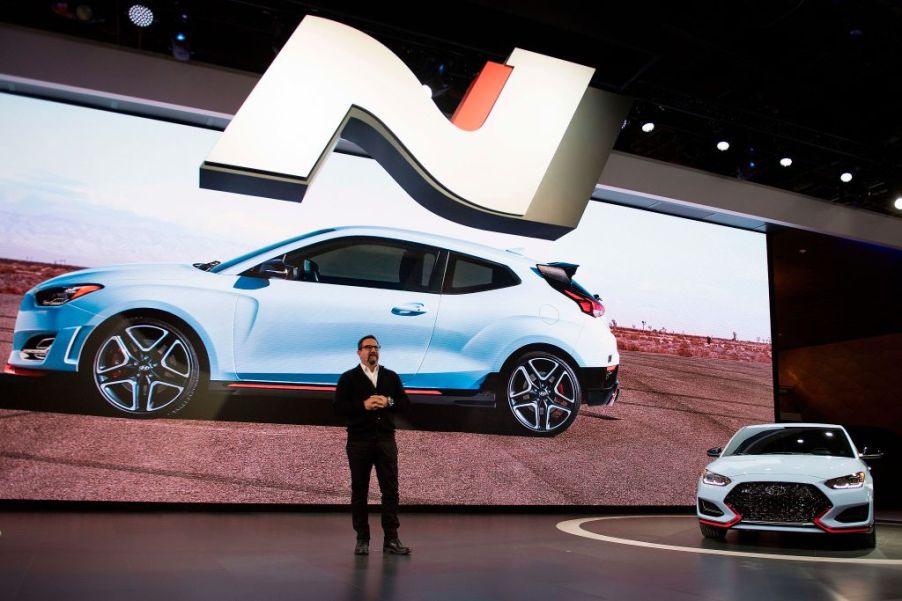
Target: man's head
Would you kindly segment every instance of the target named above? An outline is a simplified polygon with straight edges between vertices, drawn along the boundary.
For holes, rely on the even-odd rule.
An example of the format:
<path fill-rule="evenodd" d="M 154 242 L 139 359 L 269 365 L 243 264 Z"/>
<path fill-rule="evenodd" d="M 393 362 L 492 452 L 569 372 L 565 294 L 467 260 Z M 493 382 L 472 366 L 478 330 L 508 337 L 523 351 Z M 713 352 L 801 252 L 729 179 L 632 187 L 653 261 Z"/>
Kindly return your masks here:
<path fill-rule="evenodd" d="M 379 351 L 380 347 L 376 338 L 370 334 L 361 338 L 358 342 L 358 355 L 362 364 L 364 364 L 371 368 L 371 369 L 378 365 L 379 359 Z"/>

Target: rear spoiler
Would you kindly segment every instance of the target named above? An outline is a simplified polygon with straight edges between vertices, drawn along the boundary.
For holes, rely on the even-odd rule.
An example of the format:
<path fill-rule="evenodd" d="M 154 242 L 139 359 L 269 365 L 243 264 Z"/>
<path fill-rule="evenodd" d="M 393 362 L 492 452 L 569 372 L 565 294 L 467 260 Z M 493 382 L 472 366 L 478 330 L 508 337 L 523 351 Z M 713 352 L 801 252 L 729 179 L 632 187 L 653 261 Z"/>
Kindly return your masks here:
<path fill-rule="evenodd" d="M 569 287 L 572 279 L 579 266 L 574 264 L 559 262 L 552 262 L 554 263 L 540 264 L 536 266 L 538 270 L 553 287 L 561 289 Z"/>

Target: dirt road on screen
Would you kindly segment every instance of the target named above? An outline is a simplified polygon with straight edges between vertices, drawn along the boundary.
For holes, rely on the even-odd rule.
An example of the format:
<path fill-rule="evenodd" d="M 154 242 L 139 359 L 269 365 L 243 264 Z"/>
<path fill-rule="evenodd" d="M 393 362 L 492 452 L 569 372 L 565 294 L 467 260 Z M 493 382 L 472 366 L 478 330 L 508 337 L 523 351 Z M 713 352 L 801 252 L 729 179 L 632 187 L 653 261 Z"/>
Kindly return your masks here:
<path fill-rule="evenodd" d="M 668 505 L 693 503 L 696 478 L 707 461 L 706 448 L 722 445 L 741 424 L 773 421 L 771 365 L 624 351 L 622 357 L 623 394 L 617 404 L 608 408 L 583 408 L 570 430 L 555 438 L 545 439 L 499 434 L 488 427 L 490 409 L 415 407 L 399 435 L 402 504 L 521 505 Z M 70 383 L 38 393 L 24 378 L 5 378 L 0 387 L 0 499 L 48 499 L 136 501 L 341 504 L 349 502 L 349 477 L 344 450 L 345 431 L 327 403 L 268 398 L 200 399 L 182 419 L 136 420 L 93 415 L 80 390 Z"/>

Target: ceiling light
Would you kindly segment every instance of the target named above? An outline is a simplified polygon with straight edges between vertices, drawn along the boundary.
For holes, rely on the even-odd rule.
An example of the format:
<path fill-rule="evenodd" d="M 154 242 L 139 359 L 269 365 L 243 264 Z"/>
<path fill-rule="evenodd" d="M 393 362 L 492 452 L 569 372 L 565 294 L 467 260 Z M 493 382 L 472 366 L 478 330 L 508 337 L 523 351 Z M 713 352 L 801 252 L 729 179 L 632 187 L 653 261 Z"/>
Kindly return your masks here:
<path fill-rule="evenodd" d="M 154 19 L 154 14 L 151 8 L 143 4 L 136 3 L 129 7 L 128 12 L 129 20 L 136 26 L 140 28 L 145 28 L 151 25 Z"/>
<path fill-rule="evenodd" d="M 649 133 L 653 131 L 656 125 L 652 122 L 646 122 L 642 124 L 641 128 L 643 132 Z"/>
<path fill-rule="evenodd" d="M 792 165 L 792 159 L 788 157 L 785 157 L 780 159 L 780 165 L 784 167 L 788 167 Z"/>
<path fill-rule="evenodd" d="M 723 141 L 719 141 L 716 145 L 716 148 L 720 151 L 727 151 L 730 147 L 730 145 L 728 141 L 722 140 Z"/>
<path fill-rule="evenodd" d="M 93 8 L 88 4 L 79 4 L 76 9 L 75 14 L 78 20 L 84 22 L 91 22 L 94 16 L 93 12 Z"/>
<path fill-rule="evenodd" d="M 894 205 L 894 207 L 898 210 L 902 211 L 902 196 L 895 198 Z"/>
<path fill-rule="evenodd" d="M 842 182 L 847 183 L 853 180 L 853 176 L 851 172 L 845 172 L 841 174 L 840 178 Z"/>

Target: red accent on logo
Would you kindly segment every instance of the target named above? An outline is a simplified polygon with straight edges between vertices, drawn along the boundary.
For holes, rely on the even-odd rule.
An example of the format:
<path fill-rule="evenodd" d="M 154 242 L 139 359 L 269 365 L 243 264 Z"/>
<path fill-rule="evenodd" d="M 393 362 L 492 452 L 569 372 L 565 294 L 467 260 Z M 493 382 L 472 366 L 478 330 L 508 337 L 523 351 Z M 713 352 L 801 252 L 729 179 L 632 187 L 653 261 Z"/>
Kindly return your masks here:
<path fill-rule="evenodd" d="M 492 62 L 487 62 L 478 76 L 474 79 L 452 117 L 451 122 L 458 127 L 466 131 L 476 131 L 484 124 L 490 113 L 514 67 Z"/>

